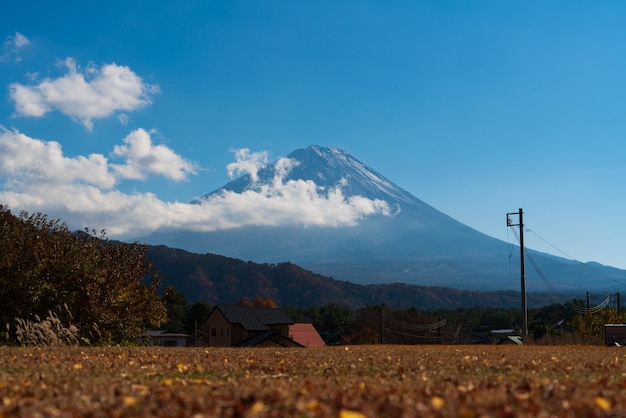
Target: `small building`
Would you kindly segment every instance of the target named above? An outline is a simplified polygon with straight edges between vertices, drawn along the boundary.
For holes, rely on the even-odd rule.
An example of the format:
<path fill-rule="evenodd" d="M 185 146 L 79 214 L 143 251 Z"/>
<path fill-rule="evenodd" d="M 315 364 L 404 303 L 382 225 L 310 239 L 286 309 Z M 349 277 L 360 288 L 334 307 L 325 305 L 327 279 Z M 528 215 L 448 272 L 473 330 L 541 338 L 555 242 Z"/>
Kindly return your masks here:
<path fill-rule="evenodd" d="M 141 334 L 141 336 L 148 339 L 148 344 L 152 346 L 175 347 L 183 347 L 187 345 L 187 340 L 190 336 L 188 334 L 178 333 L 172 333 L 166 330 L 149 330 Z"/>
<path fill-rule="evenodd" d="M 516 345 L 522 345 L 523 341 L 521 336 L 512 329 L 499 329 L 495 330 L 491 330 L 491 338 L 493 343 L 499 345 L 503 345 L 507 344 L 511 345 L 515 344 Z"/>
<path fill-rule="evenodd" d="M 605 338 L 605 345 L 609 346 L 613 346 L 617 345 L 624 346 L 626 345 L 626 324 L 604 324 Z"/>
<path fill-rule="evenodd" d="M 300 344 L 305 347 L 311 348 L 318 347 L 324 347 L 327 345 L 314 327 L 311 323 L 295 323 L 289 326 L 289 334 L 290 338 L 296 341 Z"/>
<path fill-rule="evenodd" d="M 289 326 L 295 323 L 285 312 L 277 308 L 258 308 L 235 305 L 217 305 L 210 314 L 206 324 L 208 333 L 208 345 L 212 347 L 241 347 L 245 346 L 266 347 L 276 346 L 281 347 L 302 347 L 303 345 L 290 338 Z"/>

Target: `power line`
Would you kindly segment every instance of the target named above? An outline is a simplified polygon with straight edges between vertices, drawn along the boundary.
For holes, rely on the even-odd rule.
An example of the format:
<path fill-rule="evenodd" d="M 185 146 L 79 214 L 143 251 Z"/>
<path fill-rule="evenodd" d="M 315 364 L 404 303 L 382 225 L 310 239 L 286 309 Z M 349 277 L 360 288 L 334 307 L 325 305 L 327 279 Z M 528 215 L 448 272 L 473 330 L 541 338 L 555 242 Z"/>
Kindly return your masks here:
<path fill-rule="evenodd" d="M 560 303 L 564 306 L 575 312 L 582 314 L 591 314 L 596 313 L 603 309 L 611 300 L 611 295 L 608 295 L 603 302 L 595 306 L 587 308 L 580 306 L 568 301 L 564 303 Z M 528 250 L 525 254 L 542 280 L 555 296 L 558 296 L 558 292 L 548 279 L 543 272 L 539 267 L 534 259 Z"/>
<path fill-rule="evenodd" d="M 559 302 L 564 306 L 575 312 L 582 314 L 594 314 L 605 308 L 611 300 L 611 295 L 608 295 L 601 303 L 593 307 L 585 308 L 568 301 L 564 303 Z M 559 296 L 558 290 L 554 287 L 532 256 L 531 252 L 525 248 L 523 252 L 539 276 L 544 283 L 551 291 L 555 298 Z M 530 229 L 526 229 L 527 232 L 530 232 L 549 245 L 572 260 L 588 268 L 594 272 L 602 276 L 619 284 L 624 285 L 624 284 L 615 279 L 608 276 L 592 268 L 585 263 L 579 261 L 559 249 L 555 246 L 544 239 Z M 512 230 L 515 237 L 519 240 L 515 230 Z"/>
<path fill-rule="evenodd" d="M 430 324 L 421 325 L 417 324 L 411 324 L 396 318 L 396 321 L 398 321 L 400 326 L 407 329 L 417 331 L 433 331 L 438 329 L 442 327 L 447 324 L 447 319 L 444 319 L 436 323 Z"/>
<path fill-rule="evenodd" d="M 595 269 L 588 264 L 581 261 L 563 251 L 530 229 L 526 229 L 527 232 L 530 232 L 545 243 L 560 253 L 564 255 L 573 261 L 582 265 L 591 271 L 597 274 L 622 286 L 626 286 L 626 284 Z"/>
<path fill-rule="evenodd" d="M 388 332 L 395 334 L 418 339 L 430 339 L 430 340 L 434 339 L 438 339 L 441 337 L 437 336 L 419 335 L 406 333 L 389 328 L 384 328 L 385 331 Z"/>

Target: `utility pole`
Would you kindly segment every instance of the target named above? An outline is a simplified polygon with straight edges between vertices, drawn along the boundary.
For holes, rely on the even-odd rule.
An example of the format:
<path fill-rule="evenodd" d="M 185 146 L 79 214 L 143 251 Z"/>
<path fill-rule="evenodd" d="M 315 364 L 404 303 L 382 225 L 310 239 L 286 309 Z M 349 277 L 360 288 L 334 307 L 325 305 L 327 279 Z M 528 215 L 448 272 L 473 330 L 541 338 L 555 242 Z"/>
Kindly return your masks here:
<path fill-rule="evenodd" d="M 441 327 L 440 325 L 437 329 L 438 334 L 437 339 L 438 337 L 438 344 L 441 345 L 442 341 Z M 438 321 L 441 322 L 441 318 L 439 317 Z"/>
<path fill-rule="evenodd" d="M 526 287 L 524 255 L 524 250 L 523 211 L 521 207 L 518 212 L 507 213 L 506 216 L 507 222 L 507 226 L 511 227 L 518 226 L 519 228 L 520 255 L 521 295 L 522 325 L 522 339 L 525 340 L 528 336 L 528 328 L 527 324 L 528 320 L 527 312 Z M 510 218 L 510 215 L 518 215 L 518 223 L 514 224 Z"/>
<path fill-rule="evenodd" d="M 381 304 L 380 309 L 380 336 L 379 340 L 381 345 L 384 343 L 383 334 L 384 330 L 383 319 L 383 313 L 384 305 Z"/>

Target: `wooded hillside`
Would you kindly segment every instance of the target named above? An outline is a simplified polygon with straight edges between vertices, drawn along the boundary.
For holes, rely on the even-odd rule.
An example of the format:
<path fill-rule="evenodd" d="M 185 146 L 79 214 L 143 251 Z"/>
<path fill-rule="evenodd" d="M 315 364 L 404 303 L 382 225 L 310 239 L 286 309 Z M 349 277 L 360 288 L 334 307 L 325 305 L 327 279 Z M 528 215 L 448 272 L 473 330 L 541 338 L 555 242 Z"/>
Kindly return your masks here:
<path fill-rule="evenodd" d="M 213 304 L 228 304 L 235 303 L 244 297 L 259 296 L 272 299 L 280 306 L 308 307 L 325 305 L 331 303 L 358 308 L 363 306 L 384 304 L 393 308 L 446 309 L 480 306 L 519 307 L 520 296 L 518 291 L 499 291 L 491 292 L 467 291 L 441 287 L 431 287 L 402 284 L 361 285 L 344 281 L 340 281 L 311 272 L 291 263 L 261 264 L 210 254 L 198 254 L 162 246 L 150 246 L 147 254 L 153 264 L 163 275 L 162 284 L 172 286 L 181 292 L 189 302 L 203 301 Z M 556 302 L 551 295 L 534 294 L 529 296 L 529 306 L 541 306 Z"/>

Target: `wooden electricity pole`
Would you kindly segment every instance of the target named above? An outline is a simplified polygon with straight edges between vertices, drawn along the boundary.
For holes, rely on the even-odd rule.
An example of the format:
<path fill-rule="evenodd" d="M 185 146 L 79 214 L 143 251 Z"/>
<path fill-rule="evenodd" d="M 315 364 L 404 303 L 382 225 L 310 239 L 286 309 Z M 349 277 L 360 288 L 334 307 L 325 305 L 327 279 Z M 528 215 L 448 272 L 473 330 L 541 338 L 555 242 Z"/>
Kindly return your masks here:
<path fill-rule="evenodd" d="M 379 339 L 381 346 L 384 342 L 383 335 L 384 330 L 383 315 L 383 313 L 384 305 L 381 304 L 380 309 L 380 335 Z"/>
<path fill-rule="evenodd" d="M 525 274 L 524 251 L 523 211 L 520 207 L 519 212 L 507 213 L 507 227 L 519 226 L 520 255 L 521 293 L 522 324 L 522 337 L 524 341 L 528 337 L 527 315 L 526 286 Z M 518 215 L 518 223 L 516 224 L 511 222 L 510 215 Z"/>

